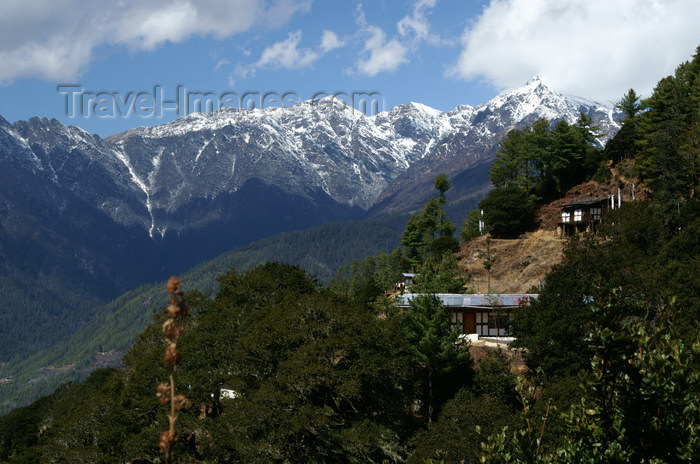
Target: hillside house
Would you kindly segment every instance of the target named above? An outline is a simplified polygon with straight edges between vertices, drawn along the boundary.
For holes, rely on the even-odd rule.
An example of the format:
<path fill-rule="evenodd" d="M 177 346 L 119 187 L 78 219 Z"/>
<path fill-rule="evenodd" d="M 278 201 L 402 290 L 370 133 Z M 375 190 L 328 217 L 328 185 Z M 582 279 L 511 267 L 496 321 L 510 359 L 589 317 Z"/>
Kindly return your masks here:
<path fill-rule="evenodd" d="M 403 282 L 399 282 L 394 285 L 394 289 L 403 293 L 406 289 L 416 283 L 416 278 L 418 274 L 412 273 L 402 273 Z"/>
<path fill-rule="evenodd" d="M 602 217 L 612 206 L 611 199 L 604 197 L 597 197 L 570 201 L 562 206 L 561 220 L 558 224 L 558 230 L 561 237 L 568 237 L 576 233 L 595 230 Z"/>
<path fill-rule="evenodd" d="M 451 322 L 461 334 L 476 334 L 480 337 L 501 337 L 510 335 L 508 320 L 511 313 L 524 305 L 529 305 L 530 299 L 537 299 L 538 294 L 436 294 L 450 314 Z M 401 309 L 409 306 L 411 300 L 421 294 L 411 294 L 397 295 L 397 304 Z"/>
<path fill-rule="evenodd" d="M 407 287 L 413 285 L 415 285 L 418 274 L 412 273 L 402 273 L 402 278 L 403 276 L 405 286 Z"/>

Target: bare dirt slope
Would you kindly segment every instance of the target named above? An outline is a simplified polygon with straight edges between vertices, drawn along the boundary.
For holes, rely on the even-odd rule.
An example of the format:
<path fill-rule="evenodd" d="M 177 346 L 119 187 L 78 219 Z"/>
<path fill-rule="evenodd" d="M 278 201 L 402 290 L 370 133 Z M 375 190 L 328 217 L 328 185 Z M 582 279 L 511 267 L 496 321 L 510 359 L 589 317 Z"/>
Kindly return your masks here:
<path fill-rule="evenodd" d="M 540 207 L 536 213 L 536 219 L 539 229 L 520 238 L 510 240 L 492 239 L 490 244 L 491 260 L 494 263 L 491 270 L 491 293 L 523 293 L 535 290 L 544 282 L 545 276 L 553 266 L 562 260 L 565 240 L 560 237 L 556 227 L 561 218 L 562 206 L 570 201 L 591 198 L 607 198 L 620 192 L 624 203 L 632 200 L 633 183 L 639 180 L 635 178 L 621 174 L 620 169 L 614 168 L 610 180 L 600 183 L 592 180 L 573 187 L 561 198 Z M 488 260 L 488 249 L 485 235 L 463 245 L 458 257 L 462 269 L 470 272 L 474 278 L 468 284 L 469 290 L 479 293 L 488 293 L 488 273 L 483 263 Z M 636 200 L 648 198 L 649 189 L 636 186 Z M 630 170 L 633 166 L 624 168 Z"/>
<path fill-rule="evenodd" d="M 556 231 L 542 229 L 513 240 L 497 239 L 492 239 L 488 248 L 485 236 L 477 238 L 466 244 L 462 244 L 462 248 L 458 256 L 460 267 L 473 275 L 472 279 L 468 284 L 471 290 L 478 293 L 488 293 L 488 274 L 483 262 L 487 261 L 489 247 L 491 257 L 490 261 L 494 263 L 491 269 L 491 293 L 525 293 L 538 288 L 544 281 L 545 276 L 553 266 L 561 261 L 565 240 L 561 239 Z"/>
<path fill-rule="evenodd" d="M 650 191 L 648 187 L 639 185 L 639 178 L 626 175 L 620 172 L 629 169 L 633 169 L 634 165 L 627 162 L 627 168 L 621 167 L 612 168 L 612 177 L 607 181 L 602 183 L 591 180 L 573 187 L 561 198 L 553 201 L 540 207 L 536 213 L 536 219 L 540 229 L 556 230 L 557 224 L 561 219 L 561 210 L 563 205 L 571 201 L 593 198 L 608 198 L 612 195 L 622 194 L 622 202 L 632 201 L 633 191 L 636 201 L 649 199 Z"/>

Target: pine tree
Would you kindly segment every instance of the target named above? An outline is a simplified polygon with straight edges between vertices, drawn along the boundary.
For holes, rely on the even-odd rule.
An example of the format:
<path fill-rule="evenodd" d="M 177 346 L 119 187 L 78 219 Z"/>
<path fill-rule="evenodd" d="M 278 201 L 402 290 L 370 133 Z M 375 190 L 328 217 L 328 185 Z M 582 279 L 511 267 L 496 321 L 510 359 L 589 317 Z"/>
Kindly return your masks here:
<path fill-rule="evenodd" d="M 410 349 L 425 387 L 425 395 L 422 399 L 428 423 L 432 422 L 437 405 L 435 392 L 436 383 L 441 375 L 449 374 L 461 368 L 466 370 L 469 363 L 469 351 L 458 344 L 458 333 L 452 326 L 441 300 L 433 295 L 420 295 L 413 299 L 403 315 L 403 322 L 407 338 L 410 344 Z"/>
<path fill-rule="evenodd" d="M 447 175 L 441 174 L 436 177 L 434 184 L 438 193 L 438 197 L 431 197 L 426 203 L 420 213 L 414 215 L 410 218 L 403 234 L 401 243 L 406 249 L 407 257 L 411 264 L 412 270 L 417 271 L 430 254 L 431 246 L 436 239 L 443 238 L 442 242 L 448 242 L 458 245 L 457 241 L 453 237 L 456 228 L 451 222 L 444 209 L 447 200 L 445 194 L 451 188 Z M 440 245 L 437 249 L 446 250 L 451 250 L 450 243 L 446 246 Z"/>

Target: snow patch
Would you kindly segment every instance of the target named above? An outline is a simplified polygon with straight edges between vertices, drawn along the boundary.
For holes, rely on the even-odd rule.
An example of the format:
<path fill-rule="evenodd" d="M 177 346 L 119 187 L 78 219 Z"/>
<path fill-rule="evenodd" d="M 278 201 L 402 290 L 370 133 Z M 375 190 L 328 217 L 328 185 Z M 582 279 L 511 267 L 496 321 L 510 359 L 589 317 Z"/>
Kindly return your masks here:
<path fill-rule="evenodd" d="M 153 238 L 153 231 L 155 227 L 155 223 L 153 213 L 152 211 L 151 194 L 149 189 L 145 182 L 138 176 L 133 168 L 127 155 L 123 151 L 115 150 L 113 152 L 118 159 L 125 165 L 131 176 L 132 181 L 145 193 L 146 197 L 145 205 L 150 216 L 151 222 L 151 226 L 148 232 L 150 237 Z"/>

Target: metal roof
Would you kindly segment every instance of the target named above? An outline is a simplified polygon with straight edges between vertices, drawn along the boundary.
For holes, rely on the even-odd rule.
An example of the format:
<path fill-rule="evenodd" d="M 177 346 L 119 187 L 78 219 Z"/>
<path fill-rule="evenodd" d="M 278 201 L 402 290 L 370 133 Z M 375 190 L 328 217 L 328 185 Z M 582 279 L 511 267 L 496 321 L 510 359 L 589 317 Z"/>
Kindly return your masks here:
<path fill-rule="evenodd" d="M 601 202 L 606 202 L 610 201 L 609 197 L 599 197 L 595 198 L 586 198 L 575 200 L 570 201 L 561 206 L 563 207 L 582 206 L 586 206 L 594 204 Z"/>
<path fill-rule="evenodd" d="M 537 299 L 539 294 L 435 294 L 442 302 L 446 308 L 491 308 L 516 307 L 529 304 L 530 299 Z M 406 293 L 402 295 L 397 296 L 397 305 L 401 307 L 406 307 L 410 305 L 410 301 L 414 298 L 425 294 Z"/>

